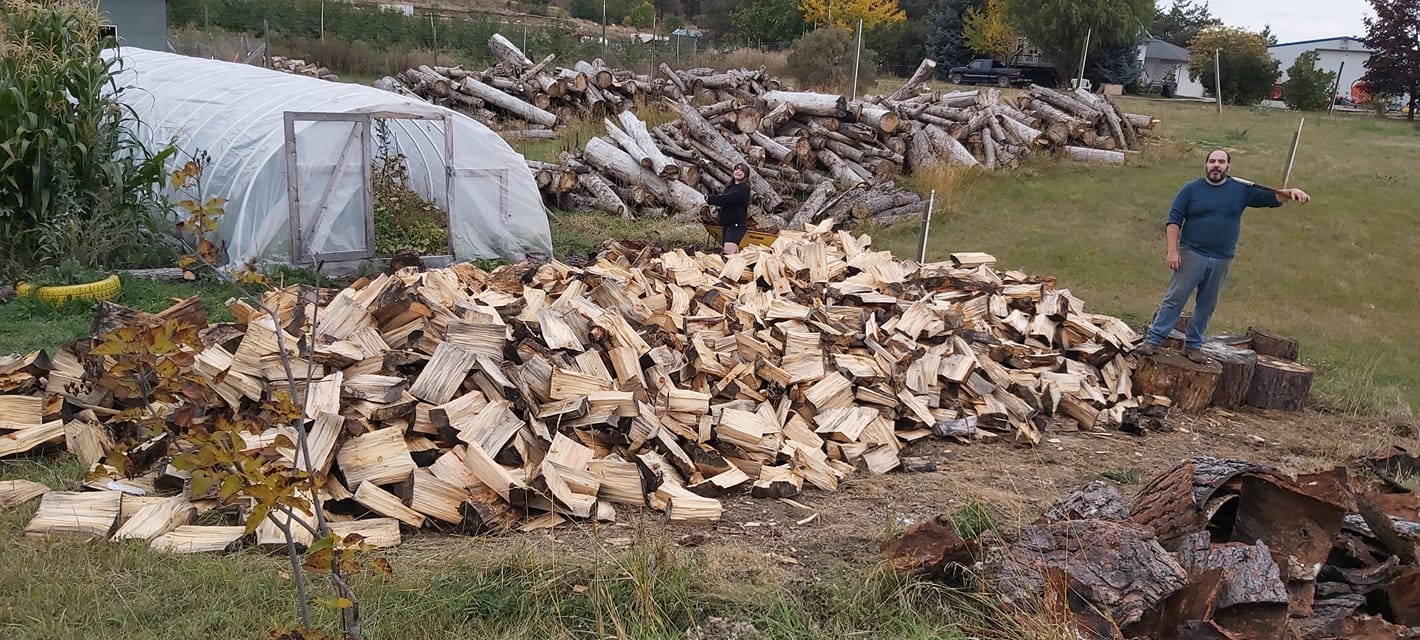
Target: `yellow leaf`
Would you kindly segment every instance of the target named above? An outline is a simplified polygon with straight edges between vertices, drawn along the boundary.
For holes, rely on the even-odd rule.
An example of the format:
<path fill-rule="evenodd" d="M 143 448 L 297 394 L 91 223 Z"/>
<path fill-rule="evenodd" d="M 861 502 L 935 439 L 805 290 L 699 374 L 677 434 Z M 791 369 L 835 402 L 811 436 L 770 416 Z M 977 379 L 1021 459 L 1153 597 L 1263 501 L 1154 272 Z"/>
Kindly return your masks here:
<path fill-rule="evenodd" d="M 347 609 L 353 606 L 353 602 L 347 598 L 339 597 L 334 598 L 316 598 L 314 603 L 327 608 L 340 610 Z"/>

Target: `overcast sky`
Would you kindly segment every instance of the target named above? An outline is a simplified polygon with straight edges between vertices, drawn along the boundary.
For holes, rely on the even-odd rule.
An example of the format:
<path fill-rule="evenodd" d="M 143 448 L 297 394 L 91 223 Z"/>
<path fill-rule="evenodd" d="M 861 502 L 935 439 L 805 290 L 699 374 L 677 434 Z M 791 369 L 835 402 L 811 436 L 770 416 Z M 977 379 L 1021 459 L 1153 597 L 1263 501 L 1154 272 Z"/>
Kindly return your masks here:
<path fill-rule="evenodd" d="M 1280 42 L 1285 42 L 1342 36 L 1365 36 L 1363 17 L 1372 15 L 1370 4 L 1365 0 L 1209 0 L 1210 11 L 1227 25 L 1244 27 L 1254 31 L 1270 25 Z M 1164 0 L 1157 3 L 1162 6 L 1169 6 L 1172 0 Z"/>

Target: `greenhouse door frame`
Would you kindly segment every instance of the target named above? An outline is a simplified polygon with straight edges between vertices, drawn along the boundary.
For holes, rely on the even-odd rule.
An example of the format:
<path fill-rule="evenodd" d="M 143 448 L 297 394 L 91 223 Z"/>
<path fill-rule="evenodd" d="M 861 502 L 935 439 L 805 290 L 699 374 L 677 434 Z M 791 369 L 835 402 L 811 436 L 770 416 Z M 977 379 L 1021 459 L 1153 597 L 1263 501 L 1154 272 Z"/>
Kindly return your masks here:
<path fill-rule="evenodd" d="M 289 214 L 292 239 L 292 262 L 300 264 L 321 261 L 340 261 L 368 259 L 374 257 L 376 250 L 374 236 L 372 175 L 371 164 L 373 157 L 373 121 L 392 119 L 438 121 L 444 122 L 444 148 L 445 204 L 451 208 L 453 193 L 452 169 L 453 165 L 453 122 L 450 114 L 421 114 L 393 111 L 381 111 L 361 113 L 311 112 L 284 112 L 284 128 L 287 169 Z M 336 164 L 335 173 L 324 186 L 315 220 L 321 220 L 326 214 L 330 199 L 347 164 L 348 155 L 358 138 L 361 160 L 365 247 L 361 250 L 318 254 L 308 251 L 306 234 L 301 221 L 301 187 L 298 169 L 296 126 L 297 122 L 347 122 L 355 124 Z"/>

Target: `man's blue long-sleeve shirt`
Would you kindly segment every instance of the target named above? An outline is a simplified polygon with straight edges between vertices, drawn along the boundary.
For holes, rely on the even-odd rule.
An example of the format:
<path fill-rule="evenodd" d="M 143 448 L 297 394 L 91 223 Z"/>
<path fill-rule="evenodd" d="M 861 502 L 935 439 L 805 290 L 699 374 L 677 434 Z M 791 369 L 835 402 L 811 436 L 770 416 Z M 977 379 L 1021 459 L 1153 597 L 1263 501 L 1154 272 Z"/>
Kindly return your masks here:
<path fill-rule="evenodd" d="M 1180 225 L 1180 245 L 1204 256 L 1217 259 L 1233 258 L 1240 233 L 1241 216 L 1246 207 L 1281 207 L 1275 194 L 1269 190 L 1228 180 L 1220 185 L 1213 185 L 1202 177 L 1187 184 L 1178 192 L 1170 208 L 1167 223 Z"/>

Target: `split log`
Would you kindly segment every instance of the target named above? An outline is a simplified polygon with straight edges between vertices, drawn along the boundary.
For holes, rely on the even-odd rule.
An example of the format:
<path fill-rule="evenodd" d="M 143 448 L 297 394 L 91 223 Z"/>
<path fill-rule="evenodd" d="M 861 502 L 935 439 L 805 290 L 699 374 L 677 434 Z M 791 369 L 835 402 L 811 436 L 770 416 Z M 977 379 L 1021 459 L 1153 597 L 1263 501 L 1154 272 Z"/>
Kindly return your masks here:
<path fill-rule="evenodd" d="M 1245 400 L 1246 405 L 1266 409 L 1277 409 L 1289 411 L 1300 411 L 1305 405 L 1314 375 L 1314 370 L 1308 366 L 1264 355 L 1259 355 Z"/>

